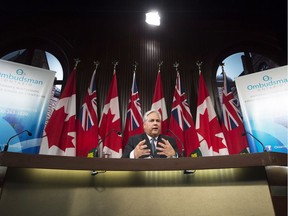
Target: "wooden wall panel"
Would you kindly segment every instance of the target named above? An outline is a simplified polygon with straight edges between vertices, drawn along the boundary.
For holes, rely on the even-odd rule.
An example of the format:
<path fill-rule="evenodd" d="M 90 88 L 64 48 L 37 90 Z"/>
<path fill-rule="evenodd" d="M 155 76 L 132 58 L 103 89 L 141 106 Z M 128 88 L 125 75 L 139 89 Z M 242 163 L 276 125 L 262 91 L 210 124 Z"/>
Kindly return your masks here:
<path fill-rule="evenodd" d="M 195 113 L 197 99 L 196 95 L 197 89 L 198 72 L 195 58 L 193 59 L 191 55 L 185 48 L 185 41 L 175 41 L 175 43 L 162 35 L 151 31 L 137 30 L 132 25 L 131 30 L 123 34 L 116 31 L 108 31 L 97 37 L 89 47 L 93 47 L 93 57 L 87 53 L 83 54 L 84 60 L 80 64 L 78 69 L 79 83 L 77 84 L 78 90 L 78 100 L 79 106 L 85 94 L 88 83 L 94 68 L 93 63 L 94 60 L 99 60 L 100 62 L 96 77 L 97 92 L 98 98 L 98 109 L 100 114 L 103 108 L 111 81 L 113 70 L 113 61 L 118 60 L 118 65 L 116 70 L 121 118 L 124 127 L 126 116 L 128 102 L 132 83 L 133 65 L 136 61 L 138 64 L 136 72 L 136 79 L 138 87 L 143 114 L 151 108 L 152 101 L 158 70 L 158 63 L 163 61 L 161 68 L 161 76 L 166 103 L 168 116 L 170 116 L 171 105 L 173 97 L 176 78 L 176 70 L 173 66 L 175 61 L 179 62 L 179 69 L 182 82 L 186 91 L 186 95 L 191 107 L 192 113 Z M 117 34 L 122 34 L 123 37 L 117 37 Z"/>

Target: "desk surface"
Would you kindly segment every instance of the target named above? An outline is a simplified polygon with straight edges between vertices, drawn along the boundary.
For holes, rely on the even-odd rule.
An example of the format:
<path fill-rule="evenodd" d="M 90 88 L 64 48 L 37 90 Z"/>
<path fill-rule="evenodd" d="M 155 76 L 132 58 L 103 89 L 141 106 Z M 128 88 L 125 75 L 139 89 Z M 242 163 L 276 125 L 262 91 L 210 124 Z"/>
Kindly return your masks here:
<path fill-rule="evenodd" d="M 24 168 L 33 168 L 56 169 L 79 170 L 95 170 L 118 171 L 139 171 L 171 170 L 208 169 L 231 168 L 253 167 L 264 166 L 269 166 L 273 165 L 278 166 L 287 166 L 287 154 L 282 153 L 270 152 L 247 154 L 223 156 L 216 156 L 192 158 L 161 159 L 117 159 L 73 157 L 31 154 L 7 152 L 0 152 L 0 166 Z"/>

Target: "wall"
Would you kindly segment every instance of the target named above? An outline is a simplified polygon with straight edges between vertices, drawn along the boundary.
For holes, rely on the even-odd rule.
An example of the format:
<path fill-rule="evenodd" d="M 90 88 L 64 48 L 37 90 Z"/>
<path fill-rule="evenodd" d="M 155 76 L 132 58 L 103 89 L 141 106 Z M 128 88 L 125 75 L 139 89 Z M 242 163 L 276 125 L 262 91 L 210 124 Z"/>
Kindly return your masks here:
<path fill-rule="evenodd" d="M 179 69 L 182 82 L 185 88 L 188 101 L 193 116 L 195 116 L 197 99 L 198 69 L 195 64 L 197 60 L 203 61 L 202 71 L 213 102 L 217 93 L 215 86 L 216 71 L 221 61 L 234 52 L 245 51 L 253 51 L 265 55 L 281 65 L 287 64 L 287 1 L 283 0 L 275 1 L 269 0 L 261 1 L 261 3 L 245 0 L 237 2 L 225 1 L 221 2 L 209 1 L 184 1 L 169 1 L 159 5 L 163 16 L 161 26 L 157 28 L 150 28 L 144 21 L 144 13 L 149 5 L 147 1 L 127 1 L 127 5 L 118 2 L 92 1 L 74 4 L 50 4 L 44 7 L 40 4 L 13 1 L 13 5 L 1 8 L 2 32 L 0 36 L 0 56 L 23 47 L 34 47 L 47 50 L 58 58 L 63 65 L 66 79 L 74 65 L 74 58 L 81 58 L 78 70 L 77 81 L 78 95 L 77 101 L 79 107 L 82 101 L 94 68 L 93 61 L 99 60 L 100 64 L 96 79 L 98 98 L 98 112 L 102 111 L 113 72 L 112 61 L 118 60 L 117 74 L 121 117 L 123 125 L 125 120 L 129 94 L 132 82 L 133 64 L 136 60 L 139 64 L 136 76 L 143 113 L 151 107 L 152 99 L 159 61 L 164 61 L 161 70 L 168 115 L 170 111 L 176 74 L 173 64 L 177 60 L 180 64 Z"/>

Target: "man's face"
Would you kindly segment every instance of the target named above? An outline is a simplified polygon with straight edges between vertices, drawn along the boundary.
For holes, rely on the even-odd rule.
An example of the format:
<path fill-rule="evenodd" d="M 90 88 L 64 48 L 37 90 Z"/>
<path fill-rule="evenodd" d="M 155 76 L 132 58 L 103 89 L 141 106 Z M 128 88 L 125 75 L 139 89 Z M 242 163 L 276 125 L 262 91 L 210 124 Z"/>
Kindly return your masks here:
<path fill-rule="evenodd" d="M 156 137 L 160 134 L 161 130 L 161 123 L 159 115 L 156 113 L 152 113 L 147 116 L 147 120 L 144 123 L 144 129 L 145 133 L 152 137 Z"/>

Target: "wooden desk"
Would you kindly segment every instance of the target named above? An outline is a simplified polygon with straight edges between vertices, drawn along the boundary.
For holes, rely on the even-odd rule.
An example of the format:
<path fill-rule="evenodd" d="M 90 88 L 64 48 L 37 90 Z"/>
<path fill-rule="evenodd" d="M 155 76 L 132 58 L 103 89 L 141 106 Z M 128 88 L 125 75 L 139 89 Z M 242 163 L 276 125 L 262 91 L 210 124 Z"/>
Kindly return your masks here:
<path fill-rule="evenodd" d="M 287 166 L 287 154 L 271 152 L 223 156 L 204 157 L 192 158 L 162 159 L 118 159 L 71 157 L 58 156 L 25 154 L 8 152 L 0 152 L 0 166 L 24 168 L 33 168 L 56 169 L 79 170 L 95 170 L 118 171 L 139 171 L 174 170 L 186 170 L 193 169 L 191 170 L 209 169 L 256 167 L 275 166 Z"/>
<path fill-rule="evenodd" d="M 0 166 L 4 169 L 8 168 L 7 182 L 6 182 L 8 194 L 3 201 L 5 204 L 17 194 L 21 193 L 23 197 L 22 201 L 26 199 L 26 190 L 35 195 L 39 200 L 44 199 L 40 194 L 47 188 L 68 194 L 79 192 L 77 188 L 83 188 L 81 194 L 86 196 L 85 188 L 91 187 L 90 181 L 105 188 L 119 188 L 119 192 L 126 188 L 142 192 L 143 188 L 147 188 L 151 192 L 158 190 L 162 193 L 169 191 L 173 194 L 173 190 L 176 186 L 180 191 L 190 188 L 191 192 L 198 191 L 205 193 L 205 189 L 218 192 L 218 188 L 223 187 L 231 190 L 235 184 L 243 185 L 243 189 L 235 187 L 237 192 L 248 193 L 250 182 L 253 189 L 257 186 L 255 182 L 259 182 L 259 180 L 269 186 L 269 191 L 267 187 L 266 191 L 269 197 L 269 192 L 272 200 L 274 211 L 277 216 L 287 215 L 287 192 L 285 193 L 285 189 L 287 190 L 287 154 L 271 152 L 238 155 L 192 158 L 164 159 L 109 159 L 70 157 L 42 155 L 36 155 L 6 152 L 0 152 Z M 245 170 L 246 174 L 236 178 L 233 173 L 229 178 L 225 177 L 219 177 L 217 181 L 212 181 L 205 179 L 198 181 L 195 180 L 202 170 L 216 170 L 215 174 L 218 175 L 225 169 L 230 170 L 236 169 Z M 74 181 L 70 178 L 79 178 L 83 176 L 83 172 L 76 176 L 72 176 L 64 170 L 88 171 L 95 170 L 110 171 L 117 174 L 113 175 L 108 172 L 103 176 L 96 176 L 94 180 L 87 177 Z M 49 179 L 54 178 L 55 180 L 51 183 L 42 176 L 42 171 L 33 173 L 33 177 L 30 176 L 30 170 L 39 170 L 37 169 L 52 170 L 59 170 L 55 176 L 45 173 Z M 158 171 L 170 175 L 170 171 L 176 175 L 164 180 L 164 186 L 160 187 L 154 181 L 156 175 L 156 182 L 157 180 Z M 179 177 L 179 170 L 196 170 L 195 179 L 189 179 L 184 176 Z M 88 196 L 92 196 L 92 200 L 102 202 L 90 192 Z M 259 199 L 264 195 L 264 191 L 258 193 L 254 191 Z M 4 181 L 5 172 L 0 172 L 0 180 Z M 118 171 L 123 171 L 126 177 L 119 177 Z M 87 181 L 87 185 L 77 185 L 77 182 L 84 182 Z M 59 172 L 67 174 L 60 180 Z M 145 171 L 156 171 L 148 173 L 152 178 L 149 177 Z M 170 180 L 177 177 L 176 183 Z M 44 190 L 38 187 L 43 184 Z M 111 180 L 117 176 L 117 181 Z M 240 200 L 244 198 L 237 194 Z M 67 199 L 64 198 L 58 202 L 62 202 Z M 61 185 L 68 184 L 62 189 Z M 142 196 L 135 195 L 135 199 Z M 215 178 L 211 175 L 208 179 Z M 13 189 L 16 184 L 17 190 Z M 234 178 L 239 180 L 233 182 Z M 165 186 L 165 181 L 169 182 Z M 53 207 L 57 205 L 57 200 Z M 37 206 L 42 203 L 36 203 Z"/>

